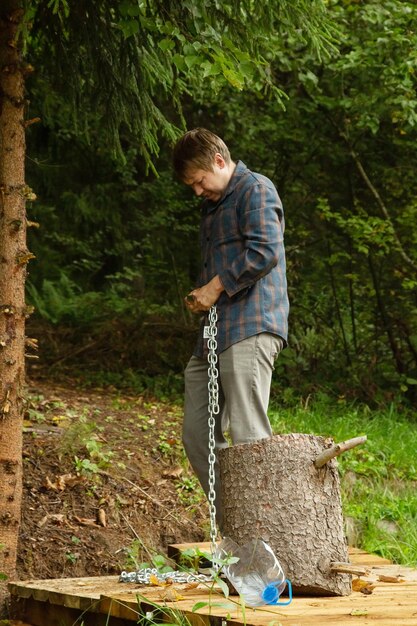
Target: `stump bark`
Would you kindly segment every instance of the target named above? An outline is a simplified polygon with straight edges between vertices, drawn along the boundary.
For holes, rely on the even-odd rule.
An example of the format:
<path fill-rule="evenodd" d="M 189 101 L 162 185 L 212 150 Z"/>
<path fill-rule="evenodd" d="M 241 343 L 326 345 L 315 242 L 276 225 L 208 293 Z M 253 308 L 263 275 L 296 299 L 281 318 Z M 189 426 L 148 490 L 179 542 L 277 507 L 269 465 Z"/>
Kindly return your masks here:
<path fill-rule="evenodd" d="M 333 458 L 318 469 L 313 465 L 318 456 L 334 444 L 332 439 L 306 434 L 275 435 L 249 444 L 240 444 L 219 451 L 221 490 L 224 514 L 223 537 L 229 537 L 241 546 L 254 538 L 261 538 L 272 548 L 291 582 L 295 593 L 302 594 L 345 596 L 351 594 L 351 575 L 331 570 L 331 562 L 349 563 L 348 548 L 344 534 L 339 475 L 336 462 Z"/>

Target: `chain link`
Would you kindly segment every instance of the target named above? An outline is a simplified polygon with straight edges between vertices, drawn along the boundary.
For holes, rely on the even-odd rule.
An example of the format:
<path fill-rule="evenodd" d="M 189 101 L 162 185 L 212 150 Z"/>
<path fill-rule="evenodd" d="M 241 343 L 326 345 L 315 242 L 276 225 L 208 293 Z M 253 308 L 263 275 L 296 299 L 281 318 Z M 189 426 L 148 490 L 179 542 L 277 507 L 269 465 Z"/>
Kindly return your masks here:
<path fill-rule="evenodd" d="M 211 552 L 213 558 L 216 549 L 217 529 L 216 523 L 215 463 L 216 459 L 215 452 L 215 417 L 219 412 L 219 396 L 218 373 L 217 363 L 218 359 L 216 351 L 217 349 L 217 313 L 215 305 L 210 308 L 208 319 L 209 323 L 208 332 L 209 336 L 207 344 L 208 348 L 208 361 L 209 365 L 208 372 L 208 385 L 209 399 L 208 406 L 209 416 L 208 420 L 209 434 L 209 453 L 208 457 L 209 467 L 209 490 L 208 495 L 210 522 L 210 530 Z M 214 569 L 218 570 L 218 565 L 213 563 Z"/>
<path fill-rule="evenodd" d="M 212 581 L 212 576 L 203 574 L 194 574 L 189 572 L 173 571 L 161 573 L 157 568 L 145 568 L 134 572 L 122 571 L 119 577 L 119 582 L 134 582 L 140 584 L 151 584 L 151 576 L 152 578 L 152 584 L 155 584 L 155 577 L 162 585 L 168 581 L 171 581 L 175 583 L 208 582 Z"/>

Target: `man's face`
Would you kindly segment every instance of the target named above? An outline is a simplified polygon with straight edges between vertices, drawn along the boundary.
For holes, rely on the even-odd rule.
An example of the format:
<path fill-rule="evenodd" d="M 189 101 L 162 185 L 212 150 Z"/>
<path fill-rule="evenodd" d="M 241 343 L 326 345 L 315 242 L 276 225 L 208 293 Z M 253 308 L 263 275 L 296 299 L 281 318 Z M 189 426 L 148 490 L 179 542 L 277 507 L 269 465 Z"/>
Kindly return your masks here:
<path fill-rule="evenodd" d="M 191 167 L 186 171 L 186 175 L 184 179 L 185 184 L 192 187 L 195 194 L 200 197 L 201 196 L 213 202 L 217 202 L 222 196 L 228 184 L 230 177 L 227 167 L 221 155 L 216 155 L 213 165 L 213 171 L 200 169 L 196 169 Z"/>

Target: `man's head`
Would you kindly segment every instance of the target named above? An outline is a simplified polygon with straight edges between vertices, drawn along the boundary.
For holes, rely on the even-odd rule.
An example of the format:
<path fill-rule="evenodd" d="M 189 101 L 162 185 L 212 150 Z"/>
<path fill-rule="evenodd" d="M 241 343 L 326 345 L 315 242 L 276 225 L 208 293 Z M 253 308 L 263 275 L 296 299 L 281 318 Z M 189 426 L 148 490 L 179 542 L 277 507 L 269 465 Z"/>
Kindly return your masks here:
<path fill-rule="evenodd" d="M 196 195 L 205 197 L 212 201 L 218 201 L 225 191 L 233 172 L 235 164 L 231 160 L 230 153 L 226 145 L 220 137 L 203 128 L 197 128 L 186 133 L 179 139 L 174 148 L 173 157 L 173 163 L 176 174 L 186 184 L 192 187 Z"/>

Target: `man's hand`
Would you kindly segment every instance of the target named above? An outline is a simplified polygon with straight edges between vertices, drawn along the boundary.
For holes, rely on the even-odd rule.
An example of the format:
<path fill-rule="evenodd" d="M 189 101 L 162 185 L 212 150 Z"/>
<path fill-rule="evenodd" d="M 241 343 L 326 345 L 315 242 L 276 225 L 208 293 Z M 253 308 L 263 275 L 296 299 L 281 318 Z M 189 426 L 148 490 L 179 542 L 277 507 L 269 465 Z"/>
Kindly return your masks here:
<path fill-rule="evenodd" d="M 192 313 L 201 313 L 209 310 L 217 301 L 224 288 L 218 275 L 216 275 L 210 282 L 200 288 L 193 290 L 185 299 L 186 306 Z"/>

